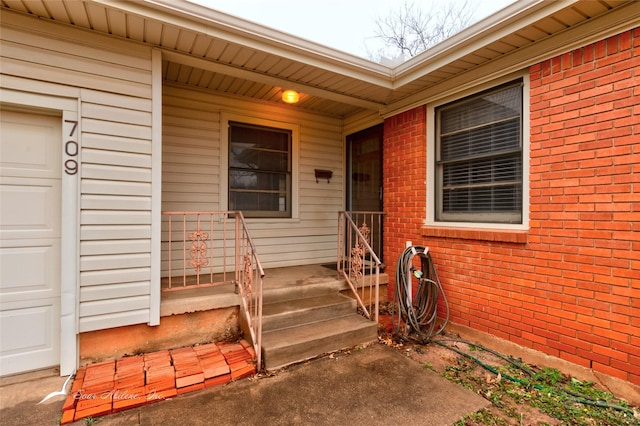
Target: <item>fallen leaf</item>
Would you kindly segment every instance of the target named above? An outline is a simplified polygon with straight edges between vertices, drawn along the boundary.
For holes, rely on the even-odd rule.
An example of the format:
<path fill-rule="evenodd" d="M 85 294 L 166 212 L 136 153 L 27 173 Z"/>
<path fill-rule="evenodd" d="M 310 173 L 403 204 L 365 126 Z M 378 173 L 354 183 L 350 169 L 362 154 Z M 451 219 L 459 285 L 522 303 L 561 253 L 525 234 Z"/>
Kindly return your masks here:
<path fill-rule="evenodd" d="M 502 377 L 500 371 L 497 376 L 494 379 L 491 375 L 487 374 L 486 377 L 486 382 L 492 384 L 498 383 L 501 381 Z"/>

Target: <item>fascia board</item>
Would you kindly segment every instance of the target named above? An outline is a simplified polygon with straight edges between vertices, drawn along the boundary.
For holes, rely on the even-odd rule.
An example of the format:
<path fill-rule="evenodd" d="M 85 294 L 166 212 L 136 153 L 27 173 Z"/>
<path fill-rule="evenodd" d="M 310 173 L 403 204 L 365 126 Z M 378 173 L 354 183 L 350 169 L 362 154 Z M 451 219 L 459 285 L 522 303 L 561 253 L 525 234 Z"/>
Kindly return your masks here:
<path fill-rule="evenodd" d="M 415 93 L 380 110 L 380 116 L 389 117 L 459 92 L 525 69 L 540 62 L 640 26 L 640 2 L 633 1 L 605 15 L 592 19 L 553 35 L 536 44 L 518 49 L 497 59 L 458 76 L 424 90 Z"/>
<path fill-rule="evenodd" d="M 420 54 L 397 66 L 392 72 L 394 82 L 393 87 L 398 88 L 410 83 L 479 49 L 532 24 L 541 19 L 580 1 L 578 0 L 562 0 L 556 1 L 534 0 L 523 0 L 513 3 L 490 17 L 471 26 Z"/>
<path fill-rule="evenodd" d="M 300 38 L 231 15 L 182 0 L 144 0 L 144 2 L 119 0 L 91 0 L 108 8 L 115 8 L 126 12 L 224 40 L 322 69 L 334 72 L 385 88 L 391 88 L 391 68 L 383 65 Z"/>

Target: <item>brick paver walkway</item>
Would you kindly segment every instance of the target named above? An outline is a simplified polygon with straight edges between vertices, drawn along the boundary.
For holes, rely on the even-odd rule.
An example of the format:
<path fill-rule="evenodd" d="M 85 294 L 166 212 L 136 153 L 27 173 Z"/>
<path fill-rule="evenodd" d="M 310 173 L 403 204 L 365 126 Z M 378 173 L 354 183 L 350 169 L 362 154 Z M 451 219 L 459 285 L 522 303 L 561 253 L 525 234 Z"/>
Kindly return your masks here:
<path fill-rule="evenodd" d="M 67 424 L 90 416 L 94 417 L 112 413 L 170 398 L 184 393 L 220 385 L 255 374 L 255 351 L 246 341 L 242 340 L 236 343 L 213 343 L 126 357 L 89 365 L 78 370 L 71 391 L 64 404 L 61 424 Z"/>

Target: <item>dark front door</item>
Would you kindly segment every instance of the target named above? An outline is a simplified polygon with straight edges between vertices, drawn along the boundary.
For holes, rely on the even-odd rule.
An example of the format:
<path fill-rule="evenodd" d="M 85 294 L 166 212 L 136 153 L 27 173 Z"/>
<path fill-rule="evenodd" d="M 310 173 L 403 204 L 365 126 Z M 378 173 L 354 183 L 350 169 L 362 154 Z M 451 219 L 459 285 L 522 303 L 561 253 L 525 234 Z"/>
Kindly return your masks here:
<path fill-rule="evenodd" d="M 347 156 L 347 196 L 346 205 L 348 211 L 357 212 L 382 212 L 383 205 L 382 188 L 382 154 L 383 124 L 375 126 L 347 136 L 346 140 Z M 382 256 L 382 224 L 378 216 L 367 215 L 358 218 L 356 223 L 359 227 L 365 219 L 371 229 L 373 240 L 373 247 L 378 256 Z"/>

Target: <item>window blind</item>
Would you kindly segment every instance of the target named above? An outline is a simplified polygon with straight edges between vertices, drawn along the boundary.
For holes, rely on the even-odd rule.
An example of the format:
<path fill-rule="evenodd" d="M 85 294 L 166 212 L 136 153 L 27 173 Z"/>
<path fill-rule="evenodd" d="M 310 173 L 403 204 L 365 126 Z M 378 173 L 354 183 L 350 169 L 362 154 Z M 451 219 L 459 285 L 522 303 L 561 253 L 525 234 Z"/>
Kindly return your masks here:
<path fill-rule="evenodd" d="M 437 176 L 438 198 L 436 216 L 438 220 L 451 221 L 513 222 L 522 221 L 522 87 L 519 83 L 474 96 L 443 106 L 436 111 L 438 129 Z"/>

